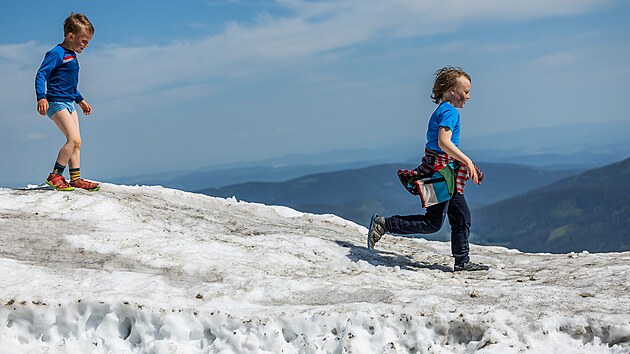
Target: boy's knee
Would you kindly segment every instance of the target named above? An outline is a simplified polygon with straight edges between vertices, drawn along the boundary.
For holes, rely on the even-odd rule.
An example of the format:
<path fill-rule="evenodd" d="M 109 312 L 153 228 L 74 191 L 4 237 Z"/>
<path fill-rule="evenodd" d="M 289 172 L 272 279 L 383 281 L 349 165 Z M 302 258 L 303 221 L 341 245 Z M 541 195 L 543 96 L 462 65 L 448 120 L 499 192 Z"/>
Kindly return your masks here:
<path fill-rule="evenodd" d="M 435 233 L 439 231 L 442 227 L 443 222 L 440 221 L 440 222 L 429 223 L 428 226 L 429 226 L 428 233 Z"/>
<path fill-rule="evenodd" d="M 441 230 L 441 226 L 443 225 L 439 224 L 441 225 L 432 225 L 432 228 L 431 233 L 435 233 Z"/>
<path fill-rule="evenodd" d="M 73 150 L 79 150 L 82 142 L 80 137 L 75 137 L 77 138 L 71 138 L 68 140 L 68 144 L 72 147 Z"/>
<path fill-rule="evenodd" d="M 460 223 L 451 223 L 451 229 L 453 233 L 464 233 L 468 234 L 470 231 L 470 226 L 471 226 L 469 222 L 464 222 Z"/>

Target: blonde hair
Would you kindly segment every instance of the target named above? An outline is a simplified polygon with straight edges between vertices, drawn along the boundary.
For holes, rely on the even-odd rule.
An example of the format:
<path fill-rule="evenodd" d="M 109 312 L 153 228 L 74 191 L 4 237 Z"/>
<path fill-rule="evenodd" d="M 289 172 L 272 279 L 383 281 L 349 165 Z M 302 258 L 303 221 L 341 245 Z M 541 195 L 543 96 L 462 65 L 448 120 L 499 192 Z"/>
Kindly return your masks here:
<path fill-rule="evenodd" d="M 84 30 L 89 34 L 92 35 L 94 34 L 94 28 L 92 24 L 84 14 L 78 13 L 71 13 L 64 22 L 64 37 L 71 33 L 77 34 Z"/>
<path fill-rule="evenodd" d="M 435 79 L 431 97 L 436 104 L 439 104 L 442 100 L 442 95 L 447 92 L 453 89 L 457 85 L 459 77 L 464 76 L 470 81 L 472 81 L 468 73 L 458 67 L 449 66 L 445 66 L 435 72 Z"/>

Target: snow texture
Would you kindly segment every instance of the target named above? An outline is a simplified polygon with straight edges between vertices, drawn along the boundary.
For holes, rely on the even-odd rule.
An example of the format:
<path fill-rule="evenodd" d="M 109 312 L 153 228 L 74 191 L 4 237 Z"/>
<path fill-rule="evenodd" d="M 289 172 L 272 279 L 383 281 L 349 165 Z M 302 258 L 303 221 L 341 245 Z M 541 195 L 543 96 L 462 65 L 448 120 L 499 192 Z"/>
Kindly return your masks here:
<path fill-rule="evenodd" d="M 366 228 L 332 215 L 305 214 L 286 208 L 221 199 L 159 187 L 104 185 L 99 192 L 0 189 L 0 353 L 458 353 L 630 353 L 630 253 L 527 254 L 499 247 L 472 246 L 472 260 L 491 265 L 490 272 L 453 272 L 449 243 L 385 235 L 372 255 L 365 247 Z"/>

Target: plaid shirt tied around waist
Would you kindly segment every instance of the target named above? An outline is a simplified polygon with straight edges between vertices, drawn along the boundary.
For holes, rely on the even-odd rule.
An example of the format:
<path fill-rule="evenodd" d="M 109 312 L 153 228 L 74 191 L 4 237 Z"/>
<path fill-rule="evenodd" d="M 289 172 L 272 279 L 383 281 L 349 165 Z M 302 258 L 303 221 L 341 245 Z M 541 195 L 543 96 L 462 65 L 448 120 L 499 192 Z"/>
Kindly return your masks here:
<path fill-rule="evenodd" d="M 452 162 L 456 167 L 456 192 L 463 195 L 465 185 L 468 178 L 468 169 L 466 164 L 458 161 L 444 153 L 440 153 L 427 148 L 425 148 L 425 153 L 420 166 L 412 170 L 402 169 L 398 170 L 398 176 L 401 182 L 409 192 L 415 195 L 420 194 L 420 191 L 411 188 L 417 188 L 417 183 L 409 183 L 411 181 L 426 177 L 443 168 Z M 485 176 L 481 170 L 475 165 L 476 170 L 479 178 L 479 183 L 483 180 Z"/>

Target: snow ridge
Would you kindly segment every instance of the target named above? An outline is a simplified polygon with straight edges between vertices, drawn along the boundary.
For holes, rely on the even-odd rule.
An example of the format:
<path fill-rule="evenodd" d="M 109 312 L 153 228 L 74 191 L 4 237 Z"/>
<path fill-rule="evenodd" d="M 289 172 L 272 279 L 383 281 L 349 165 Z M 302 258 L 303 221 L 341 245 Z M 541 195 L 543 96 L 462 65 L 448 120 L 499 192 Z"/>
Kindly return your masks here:
<path fill-rule="evenodd" d="M 525 254 L 504 248 L 472 246 L 473 258 L 493 266 L 489 273 L 452 273 L 449 243 L 385 236 L 373 255 L 364 248 L 366 228 L 332 215 L 304 214 L 288 208 L 221 199 L 159 187 L 104 185 L 100 192 L 72 192 L 0 190 L 0 334 L 0 353 L 417 353 L 539 353 L 560 352 L 583 353 L 630 353 L 630 254 Z"/>

